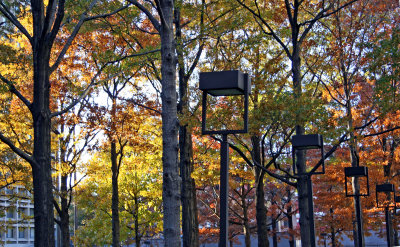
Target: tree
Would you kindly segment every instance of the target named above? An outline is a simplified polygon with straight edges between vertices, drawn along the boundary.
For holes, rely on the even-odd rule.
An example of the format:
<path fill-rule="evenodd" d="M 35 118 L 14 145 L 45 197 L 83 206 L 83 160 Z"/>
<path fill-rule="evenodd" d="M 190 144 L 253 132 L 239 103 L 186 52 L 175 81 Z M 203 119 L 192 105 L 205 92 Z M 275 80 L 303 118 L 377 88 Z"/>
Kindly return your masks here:
<path fill-rule="evenodd" d="M 138 133 L 146 120 L 146 117 L 151 117 L 152 111 L 141 111 L 139 116 L 138 111 L 134 111 L 138 108 L 137 103 L 141 106 L 146 106 L 146 102 L 141 102 L 142 97 L 140 92 L 135 89 L 139 87 L 130 81 L 138 74 L 138 71 L 132 71 L 128 72 L 120 71 L 122 66 L 115 68 L 121 75 L 110 80 L 102 82 L 103 93 L 107 94 L 107 102 L 97 102 L 94 100 L 90 107 L 92 112 L 89 121 L 92 129 L 102 129 L 107 140 L 103 143 L 103 148 L 109 151 L 110 156 L 112 179 L 112 224 L 113 246 L 120 246 L 120 212 L 119 187 L 118 183 L 121 169 L 125 162 L 126 154 L 126 149 L 128 146 L 145 148 L 147 144 L 147 140 L 139 137 Z M 125 100 L 123 96 L 128 89 L 134 95 L 129 100 Z M 114 49 L 118 50 L 119 46 Z M 139 66 L 138 70 L 142 69 Z"/>
<path fill-rule="evenodd" d="M 245 247 L 251 247 L 251 235 L 253 231 L 254 233 L 255 223 L 254 219 L 255 213 L 255 207 L 254 192 L 252 171 L 249 169 L 245 169 L 246 164 L 237 164 L 232 170 L 232 174 L 229 186 L 231 188 L 231 192 L 229 197 L 231 202 L 229 207 L 231 214 L 230 219 L 230 223 L 234 226 L 241 226 L 242 228 L 240 232 L 241 234 L 243 232 L 245 239 Z"/>
<path fill-rule="evenodd" d="M 53 111 L 50 107 L 51 83 L 51 76 L 59 67 L 77 34 L 85 22 L 107 16 L 107 14 L 96 16 L 89 16 L 89 12 L 95 7 L 97 1 L 92 1 L 83 6 L 83 10 L 72 31 L 64 45 L 63 49 L 58 53 L 54 53 L 53 46 L 57 41 L 57 37 L 65 22 L 64 17 L 67 11 L 64 0 L 47 2 L 38 0 L 34 0 L 29 4 L 23 1 L 22 8 L 28 8 L 32 22 L 23 23 L 18 18 L 10 2 L 0 1 L 0 11 L 9 23 L 23 36 L 31 51 L 29 59 L 33 67 L 32 77 L 11 79 L 1 75 L 1 80 L 8 88 L 29 110 L 32 120 L 33 135 L 32 154 L 26 152 L 15 145 L 13 141 L 8 138 L 4 131 L 0 133 L 0 140 L 9 146 L 11 150 L 29 163 L 32 167 L 33 181 L 35 224 L 35 246 L 54 246 L 54 226 L 53 197 L 51 171 L 51 120 L 61 115 L 78 103 L 79 100 L 72 101 L 66 108 L 59 111 Z M 24 96 L 18 88 L 24 80 L 33 82 L 33 92 L 30 97 Z M 85 90 L 78 99 L 83 98 L 89 91 Z M 126 6 L 119 5 L 115 11 Z"/>
<path fill-rule="evenodd" d="M 161 94 L 162 108 L 163 158 L 163 201 L 164 223 L 164 244 L 166 247 L 173 246 L 180 246 L 180 192 L 181 180 L 179 176 L 178 155 L 178 127 L 176 87 L 176 74 L 175 47 L 173 25 L 174 15 L 173 17 L 174 4 L 174 0 L 163 0 L 146 3 L 147 7 L 135 0 L 128 0 L 144 13 L 152 24 L 155 30 L 159 33 L 161 40 Z M 158 15 L 159 21 L 153 14 L 152 7 Z"/>
<path fill-rule="evenodd" d="M 301 105 L 302 99 L 302 68 L 301 59 L 303 55 L 304 44 L 307 40 L 307 37 L 313 29 L 318 21 L 331 15 L 356 1 L 346 1 L 337 7 L 333 3 L 327 2 L 299 1 L 298 0 L 290 1 L 281 1 L 280 7 L 274 10 L 282 13 L 271 20 L 267 18 L 271 10 L 266 2 L 262 1 L 256 1 L 251 4 L 242 0 L 236 0 L 239 4 L 255 17 L 260 29 L 264 34 L 272 37 L 280 46 L 289 60 L 291 67 L 291 73 L 293 97 L 297 105 Z M 308 217 L 306 216 L 310 205 L 308 205 L 307 182 L 307 176 L 299 176 L 297 179 L 297 187 L 299 195 L 300 226 L 301 234 L 302 246 L 311 246 L 311 237 Z M 299 110 L 295 117 L 295 122 L 296 135 L 301 135 L 305 133 L 305 120 Z M 300 169 L 305 169 L 305 159 L 303 151 L 296 151 L 296 158 L 297 161 L 296 166 Z M 306 170 L 299 170 L 303 174 Z M 284 36 L 288 33 L 290 35 Z"/>
<path fill-rule="evenodd" d="M 161 168 L 161 145 L 160 120 L 158 116 L 151 116 L 138 113 L 147 113 L 143 110 L 135 113 L 129 110 L 135 107 L 120 107 L 114 121 L 121 126 L 119 121 L 123 110 L 127 111 L 125 117 L 131 115 L 135 118 L 145 115 L 133 123 L 127 118 L 125 124 L 135 125 L 139 128 L 131 132 L 124 128 L 118 130 L 119 140 L 131 140 L 123 147 L 123 158 L 118 157 L 122 162 L 118 171 L 118 211 L 120 227 L 119 232 L 119 242 L 128 244 L 135 242 L 139 247 L 142 239 L 150 238 L 158 234 L 162 231 Z M 109 174 L 112 166 L 110 151 L 110 139 L 105 142 L 94 154 L 92 159 L 85 167 L 83 171 L 87 177 L 78 188 L 78 197 L 80 208 L 84 213 L 84 218 L 78 230 L 77 241 L 80 245 L 90 246 L 97 245 L 112 244 L 115 230 L 112 226 L 113 211 L 112 206 L 113 191 L 115 186 L 113 182 L 115 174 Z M 103 221 L 110 223 L 101 225 Z M 120 149 L 118 142 L 117 148 Z"/>
<path fill-rule="evenodd" d="M 175 16 L 175 38 L 177 46 L 176 50 L 178 67 L 179 97 L 178 105 L 179 123 L 179 159 L 180 175 L 182 180 L 181 189 L 182 219 L 182 241 L 184 247 L 195 247 L 199 246 L 199 229 L 196 194 L 196 189 L 195 180 L 191 177 L 194 169 L 193 160 L 192 129 L 191 124 L 192 113 L 189 106 L 190 100 L 189 81 L 194 71 L 198 64 L 204 48 L 204 29 L 205 1 L 201 0 L 201 4 L 193 3 L 185 3 L 182 1 L 176 1 L 174 10 Z M 197 28 L 198 36 L 193 36 L 190 31 L 196 28 L 196 24 L 200 26 Z M 188 22 L 193 22 L 193 24 L 188 25 Z"/>
<path fill-rule="evenodd" d="M 384 17 L 390 11 L 388 7 L 391 1 L 382 2 L 366 1 L 359 1 L 348 8 L 333 14 L 331 20 L 325 20 L 324 26 L 329 32 L 332 38 L 328 39 L 329 45 L 327 49 L 330 58 L 328 64 L 333 66 L 324 67 L 324 75 L 320 77 L 321 82 L 325 87 L 333 104 L 330 104 L 329 109 L 337 116 L 341 115 L 342 120 L 337 119 L 337 125 L 346 126 L 346 131 L 349 135 L 348 147 L 350 150 L 350 156 L 351 166 L 356 167 L 360 164 L 359 146 L 357 142 L 361 139 L 357 132 L 364 131 L 366 127 L 385 115 L 384 111 L 375 111 L 376 104 L 372 102 L 375 85 L 365 78 L 363 69 L 371 62 L 366 55 L 368 51 L 368 43 L 374 40 L 380 27 L 388 26 Z M 361 222 L 361 230 L 356 224 L 356 232 L 363 233 L 363 218 L 361 213 L 361 205 L 359 197 L 354 197 L 355 216 L 357 220 Z M 359 191 L 359 186 L 358 179 L 354 179 L 355 192 Z M 358 246 L 359 241 L 365 242 L 354 236 L 354 245 Z M 375 15 L 369 15 L 372 11 Z"/>
<path fill-rule="evenodd" d="M 55 173 L 56 180 L 54 204 L 57 213 L 59 217 L 56 217 L 55 222 L 59 225 L 61 233 L 61 246 L 65 247 L 70 245 L 71 240 L 70 227 L 70 210 L 73 199 L 73 193 L 75 188 L 82 179 L 76 180 L 76 172 L 79 171 L 77 165 L 79 162 L 83 153 L 91 141 L 95 138 L 97 131 L 90 132 L 85 129 L 78 130 L 77 125 L 81 121 L 83 106 L 83 105 L 77 110 L 76 114 L 65 114 L 61 117 L 58 120 L 59 127 L 57 131 L 58 137 L 58 147 L 55 168 L 56 172 Z M 58 196 L 60 200 L 56 200 Z"/>

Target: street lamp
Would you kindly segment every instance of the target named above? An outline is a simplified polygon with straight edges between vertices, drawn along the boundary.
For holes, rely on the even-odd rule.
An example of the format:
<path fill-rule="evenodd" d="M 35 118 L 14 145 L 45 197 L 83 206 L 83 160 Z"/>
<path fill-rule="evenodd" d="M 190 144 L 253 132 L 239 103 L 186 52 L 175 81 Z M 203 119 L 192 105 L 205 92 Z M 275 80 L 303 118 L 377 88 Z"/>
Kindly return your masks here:
<path fill-rule="evenodd" d="M 361 207 L 360 196 L 369 196 L 369 183 L 368 168 L 363 166 L 357 166 L 355 167 L 345 167 L 344 171 L 345 173 L 345 187 L 346 197 L 355 197 L 355 206 L 356 214 L 357 228 L 358 246 L 360 247 L 364 246 L 363 241 L 363 237 L 361 217 L 362 212 Z M 360 185 L 360 181 L 366 188 L 361 193 Z M 350 181 L 350 186 L 348 186 L 348 181 Z M 349 192 L 349 187 L 353 189 Z"/>
<path fill-rule="evenodd" d="M 369 184 L 368 167 L 363 166 L 359 166 L 357 167 L 345 167 L 344 171 L 345 173 L 345 187 L 346 197 L 367 196 L 369 196 L 370 191 L 369 188 Z M 361 181 L 363 182 L 361 184 L 365 185 L 365 186 L 364 190 L 359 189 L 355 189 L 349 190 L 349 187 L 353 189 L 355 185 L 354 180 L 358 179 L 359 183 Z M 348 186 L 348 185 L 350 181 L 350 186 Z M 363 191 L 365 192 L 360 192 Z"/>
<path fill-rule="evenodd" d="M 395 208 L 394 213 L 395 215 L 399 215 L 398 211 L 400 203 L 400 196 L 395 196 Z"/>
<path fill-rule="evenodd" d="M 296 166 L 295 153 L 296 150 L 302 150 L 319 149 L 320 151 L 322 163 L 322 171 L 318 172 L 313 169 L 310 171 L 313 171 L 311 175 L 314 174 L 325 174 L 324 156 L 323 143 L 323 139 L 322 135 L 316 134 L 310 134 L 308 135 L 294 135 L 292 138 L 292 144 L 293 170 L 295 175 L 309 175 L 310 173 L 306 171 L 303 171 Z"/>
<path fill-rule="evenodd" d="M 394 185 L 389 183 L 385 183 L 385 184 L 376 185 L 376 200 L 377 208 L 394 208 L 395 206 L 395 199 L 396 195 Z"/>
<path fill-rule="evenodd" d="M 398 206 L 400 203 L 400 196 L 397 196 L 396 194 L 395 199 L 395 208 L 396 210 L 400 207 Z"/>
<path fill-rule="evenodd" d="M 231 71 L 209 72 L 204 72 L 200 73 L 200 84 L 199 89 L 203 91 L 202 106 L 202 134 L 208 134 L 210 135 L 219 134 L 223 137 L 221 142 L 220 153 L 220 203 L 220 234 L 219 247 L 228 247 L 228 190 L 229 192 L 228 176 L 229 148 L 227 140 L 227 134 L 247 133 L 248 125 L 248 100 L 251 86 L 249 75 L 236 70 Z M 244 102 L 243 129 L 239 129 L 231 130 L 227 129 L 215 130 L 207 130 L 206 126 L 207 116 L 207 95 L 210 95 L 214 97 L 223 96 L 227 96 L 244 95 Z"/>
<path fill-rule="evenodd" d="M 376 202 L 377 208 L 385 208 L 386 233 L 387 235 L 387 245 L 388 247 L 392 246 L 391 229 L 391 218 L 389 214 L 389 209 L 391 208 L 395 208 L 396 204 L 395 200 L 396 196 L 394 185 L 389 183 L 385 183 L 385 184 L 376 185 Z"/>
<path fill-rule="evenodd" d="M 309 211 L 308 213 L 310 224 L 309 229 L 310 227 L 310 236 L 311 246 L 314 247 L 316 246 L 315 233 L 314 214 L 313 201 L 312 193 L 313 195 L 312 186 L 312 181 L 311 176 L 314 174 L 324 174 L 325 172 L 324 160 L 323 139 L 322 135 L 316 134 L 312 134 L 308 135 L 294 135 L 292 138 L 292 152 L 293 168 L 294 174 L 307 177 L 307 183 Z M 322 171 L 318 172 L 316 170 L 318 164 L 314 167 L 311 170 L 307 171 L 306 167 L 297 167 L 301 165 L 297 163 L 295 158 L 296 156 L 296 151 L 301 151 L 308 150 L 311 149 L 320 149 Z"/>

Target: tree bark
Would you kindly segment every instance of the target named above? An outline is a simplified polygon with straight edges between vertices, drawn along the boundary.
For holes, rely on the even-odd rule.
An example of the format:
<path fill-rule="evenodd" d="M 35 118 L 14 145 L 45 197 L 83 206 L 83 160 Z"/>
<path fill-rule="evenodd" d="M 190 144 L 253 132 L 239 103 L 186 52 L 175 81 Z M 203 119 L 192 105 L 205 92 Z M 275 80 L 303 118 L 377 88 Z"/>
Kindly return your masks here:
<path fill-rule="evenodd" d="M 299 221 L 300 227 L 301 243 L 303 247 L 307 247 L 311 246 L 311 239 L 310 222 L 309 209 L 308 190 L 307 175 L 300 175 L 297 181 L 298 199 L 300 217 Z M 294 94 L 295 99 L 301 99 L 301 70 L 300 47 L 297 41 L 298 30 L 296 31 L 292 31 L 294 37 L 292 39 L 293 44 L 292 63 L 292 71 Z M 300 174 L 304 173 L 306 172 L 305 159 L 305 152 L 302 150 L 296 150 L 295 157 L 296 155 L 296 166 Z M 296 116 L 296 135 L 304 135 L 304 128 L 301 120 L 302 116 L 298 114 Z"/>
<path fill-rule="evenodd" d="M 198 247 L 199 245 L 198 227 L 197 206 L 195 181 L 191 176 L 193 169 L 193 157 L 192 134 L 191 129 L 185 124 L 179 124 L 179 141 L 180 161 L 179 159 L 180 174 L 182 181 L 181 193 L 182 213 L 182 224 L 183 246 L 186 247 Z M 179 97 L 178 110 L 179 114 L 183 114 L 189 108 L 188 97 L 188 77 L 185 76 L 185 68 L 182 51 L 182 42 L 180 20 L 180 10 L 178 7 L 175 11 L 175 15 L 176 37 L 178 46 L 177 49 L 177 54 L 179 70 L 178 74 L 179 76 Z"/>
<path fill-rule="evenodd" d="M 289 241 L 289 245 L 290 247 L 294 247 L 295 245 L 295 237 L 292 233 L 293 229 L 293 222 L 292 217 L 290 214 L 288 217 L 288 227 L 290 231 L 289 235 L 290 237 Z M 288 210 L 290 213 L 292 209 L 291 205 L 289 208 L 288 206 Z"/>
<path fill-rule="evenodd" d="M 397 215 L 394 215 L 393 220 L 394 220 L 393 225 L 393 233 L 394 245 L 397 246 L 399 245 L 398 227 L 398 221 L 397 217 L 394 217 Z"/>
<path fill-rule="evenodd" d="M 336 247 L 336 241 L 335 230 L 332 226 L 331 229 L 331 243 L 332 241 L 331 245 L 332 247 Z"/>
<path fill-rule="evenodd" d="M 273 215 L 271 218 L 272 219 L 272 223 L 273 239 L 273 247 L 277 247 L 278 246 L 277 233 L 277 224 L 276 217 L 275 219 Z"/>
<path fill-rule="evenodd" d="M 112 211 L 112 241 L 113 247 L 120 247 L 120 233 L 119 210 L 119 198 L 118 179 L 119 171 L 117 159 L 116 143 L 115 140 L 111 140 L 111 148 L 110 150 L 112 170 L 112 203 L 111 207 Z"/>
<path fill-rule="evenodd" d="M 55 245 L 54 231 L 53 186 L 51 172 L 51 141 L 50 130 L 51 124 L 49 104 L 50 87 L 49 78 L 49 62 L 51 45 L 41 37 L 42 23 L 40 13 L 40 3 L 32 4 L 32 8 L 34 21 L 33 53 L 33 65 L 34 73 L 33 77 L 34 83 L 33 95 L 32 112 L 34 135 L 34 139 L 33 158 L 35 162 L 32 166 L 33 180 L 34 202 L 35 236 L 35 246 L 46 247 Z"/>
<path fill-rule="evenodd" d="M 164 233 L 164 247 L 175 247 L 180 246 L 180 183 L 178 159 L 178 141 L 177 137 L 178 133 L 176 83 L 176 67 L 175 50 L 173 26 L 173 16 L 174 2 L 171 0 L 160 0 L 161 8 L 161 33 L 161 57 L 162 91 L 161 95 L 162 105 L 162 127 L 163 149 L 162 159 L 163 163 L 163 207 L 164 217 L 163 221 Z"/>
<path fill-rule="evenodd" d="M 346 98 L 346 107 L 347 127 L 350 134 L 349 146 L 350 152 L 350 159 L 352 167 L 359 167 L 359 155 L 357 149 L 357 141 L 353 129 L 354 128 L 353 123 L 352 111 L 351 96 L 351 86 L 348 80 L 347 75 L 344 64 L 343 63 L 341 69 L 344 82 L 344 87 Z M 360 203 L 360 197 L 353 197 L 356 220 L 361 221 L 360 230 L 357 223 L 355 226 L 356 233 L 360 232 L 363 233 L 363 221 L 362 211 L 359 212 L 358 208 L 361 207 Z M 352 179 L 353 192 L 356 194 L 360 194 L 360 187 L 357 176 Z M 362 241 L 362 246 L 366 246 L 365 245 L 364 235 L 362 235 L 360 240 L 357 233 L 354 237 L 354 242 L 355 246 L 359 246 L 359 242 Z"/>
<path fill-rule="evenodd" d="M 69 225 L 70 221 L 69 208 L 69 202 L 68 198 L 71 192 L 68 191 L 68 179 L 70 176 L 70 174 L 65 173 L 62 166 L 66 163 L 66 144 L 68 140 L 68 137 L 61 136 L 59 139 L 59 150 L 60 154 L 59 161 L 61 167 L 59 168 L 61 172 L 60 181 L 60 186 L 59 190 L 61 206 L 60 210 L 58 211 L 60 219 L 59 225 L 61 233 L 61 247 L 70 247 L 70 234 Z M 64 133 L 65 128 L 64 124 L 61 124 L 60 129 L 60 133 Z"/>
<path fill-rule="evenodd" d="M 293 233 L 293 228 L 292 211 L 292 206 L 288 206 L 287 211 L 287 212 L 286 216 L 288 221 L 289 235 L 290 236 L 289 241 L 289 245 L 290 247 L 294 247 L 295 243 L 295 237 Z M 292 200 L 292 196 L 290 188 L 287 188 L 288 203 L 290 204 L 291 200 Z"/>
<path fill-rule="evenodd" d="M 245 187 L 246 186 L 242 185 L 241 201 L 243 212 L 243 228 L 245 239 L 245 246 L 247 247 L 251 247 L 251 235 L 249 222 L 248 211 L 248 206 L 246 202 L 246 198 Z"/>
<path fill-rule="evenodd" d="M 269 247 L 268 233 L 267 228 L 267 209 L 265 205 L 264 179 L 265 172 L 259 168 L 255 166 L 254 172 L 256 188 L 256 213 L 257 229 L 258 247 Z M 261 152 L 260 148 L 261 142 L 260 137 L 254 134 L 251 139 L 253 148 L 253 157 L 255 161 L 259 164 L 261 164 Z"/>
<path fill-rule="evenodd" d="M 60 217 L 61 241 L 61 246 L 64 247 L 69 247 L 70 245 L 70 234 L 69 225 L 70 221 L 69 208 L 68 198 L 67 181 L 69 176 L 66 174 L 62 174 L 61 179 L 61 186 L 60 190 L 61 194 L 61 212 Z"/>
<path fill-rule="evenodd" d="M 182 223 L 183 245 L 185 247 L 195 247 L 199 246 L 198 231 L 197 205 L 195 185 L 195 180 L 190 176 L 193 170 L 192 153 L 192 149 L 191 134 L 187 127 L 188 126 L 180 126 L 179 131 L 180 160 L 180 172 L 182 180 L 181 196 L 182 206 Z"/>

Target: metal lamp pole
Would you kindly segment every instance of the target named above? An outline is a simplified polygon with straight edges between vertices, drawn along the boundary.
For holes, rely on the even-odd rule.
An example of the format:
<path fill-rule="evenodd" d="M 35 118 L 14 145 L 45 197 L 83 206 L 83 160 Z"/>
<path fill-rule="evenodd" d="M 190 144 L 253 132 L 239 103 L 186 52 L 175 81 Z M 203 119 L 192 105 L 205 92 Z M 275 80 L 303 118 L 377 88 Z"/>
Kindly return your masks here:
<path fill-rule="evenodd" d="M 310 234 L 311 246 L 315 247 L 316 245 L 315 232 L 314 213 L 313 196 L 312 183 L 312 179 L 310 174 L 307 179 L 308 198 L 309 210 L 310 230 Z"/>
<path fill-rule="evenodd" d="M 219 247 L 228 247 L 229 240 L 228 236 L 229 232 L 228 198 L 229 186 L 229 153 L 228 134 L 232 134 L 247 133 L 248 127 L 248 99 L 251 87 L 249 75 L 236 70 L 231 71 L 209 72 L 200 73 L 200 88 L 203 92 L 202 107 L 202 134 L 217 135 L 222 135 L 222 138 L 220 150 L 220 232 Z M 235 130 L 207 130 L 206 125 L 207 113 L 207 96 L 208 94 L 212 96 L 221 96 L 244 95 L 244 104 L 243 129 Z"/>
<path fill-rule="evenodd" d="M 385 209 L 385 214 L 386 228 L 387 244 L 388 247 L 389 247 L 393 246 L 392 242 L 391 233 L 392 232 L 391 225 L 391 218 L 389 214 L 390 214 L 389 207 L 386 206 Z"/>
<path fill-rule="evenodd" d="M 369 196 L 369 183 L 368 168 L 364 166 L 360 166 L 358 165 L 353 167 L 345 167 L 344 171 L 345 173 L 345 187 L 346 197 L 355 197 L 355 214 L 357 226 L 357 238 L 354 238 L 358 241 L 356 243 L 358 247 L 363 247 L 364 245 L 362 217 L 362 211 L 360 199 L 361 196 Z M 359 183 L 362 178 L 366 179 L 366 192 L 362 193 L 361 194 L 360 183 Z M 352 192 L 349 191 L 347 185 L 348 177 L 352 182 Z"/>
<path fill-rule="evenodd" d="M 384 184 L 376 185 L 376 198 L 377 208 L 384 208 L 385 210 L 386 231 L 387 239 L 387 246 L 389 247 L 393 246 L 393 242 L 391 237 L 392 229 L 392 223 L 390 215 L 390 208 L 392 207 L 396 208 L 396 194 L 395 189 L 393 184 L 388 183 Z M 385 201 L 383 202 L 380 201 L 381 198 L 377 195 L 380 195 L 381 193 L 385 195 Z"/>
<path fill-rule="evenodd" d="M 221 168 L 220 173 L 220 241 L 219 246 L 222 247 L 228 246 L 228 228 L 229 224 L 228 219 L 228 202 L 229 182 L 228 184 L 229 178 L 229 168 L 228 164 L 229 160 L 229 146 L 227 140 L 227 134 L 223 134 L 223 139 L 221 143 L 220 152 L 220 158 L 221 156 L 220 164 Z"/>

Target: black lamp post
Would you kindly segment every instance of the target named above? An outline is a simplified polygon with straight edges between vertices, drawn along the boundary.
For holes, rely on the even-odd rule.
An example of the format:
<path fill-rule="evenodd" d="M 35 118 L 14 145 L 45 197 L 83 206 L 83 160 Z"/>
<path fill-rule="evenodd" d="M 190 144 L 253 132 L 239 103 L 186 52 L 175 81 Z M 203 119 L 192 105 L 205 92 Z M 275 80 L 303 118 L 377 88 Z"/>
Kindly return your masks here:
<path fill-rule="evenodd" d="M 220 161 L 221 168 L 220 173 L 220 234 L 219 247 L 228 247 L 228 194 L 229 188 L 228 179 L 229 169 L 228 165 L 229 159 L 229 148 L 227 140 L 227 134 L 247 133 L 248 125 L 248 99 L 251 87 L 249 75 L 236 70 L 232 71 L 208 72 L 200 73 L 200 88 L 203 92 L 202 105 L 202 134 L 208 134 L 210 135 L 219 134 L 223 137 L 221 142 L 220 155 L 221 160 Z M 243 121 L 244 119 L 243 129 L 231 130 L 227 129 L 219 130 L 207 130 L 206 125 L 207 113 L 207 96 L 208 94 L 215 97 L 222 96 L 244 95 L 244 112 Z"/>
<path fill-rule="evenodd" d="M 369 196 L 370 191 L 369 188 L 369 184 L 368 167 L 360 166 L 356 167 L 345 167 L 344 171 L 345 173 L 345 187 L 346 197 L 363 196 Z M 355 180 L 356 179 L 360 181 L 360 180 L 365 179 L 366 189 L 365 187 L 365 192 L 361 192 L 361 190 L 356 190 L 352 189 L 350 192 L 349 189 L 348 183 L 349 181 L 353 184 L 351 186 L 353 189 L 354 185 L 353 180 Z"/>
<path fill-rule="evenodd" d="M 313 200 L 312 193 L 313 195 L 312 186 L 312 181 L 311 176 L 314 174 L 324 174 L 325 172 L 324 160 L 323 139 L 322 135 L 316 134 L 312 134 L 308 135 L 294 135 L 292 138 L 292 146 L 293 168 L 294 174 L 303 176 L 307 176 L 307 181 L 309 212 L 308 211 L 310 224 L 309 226 L 310 230 L 310 235 L 311 247 L 316 247 L 315 233 L 314 214 Z M 321 154 L 322 167 L 322 171 L 318 172 L 316 171 L 317 166 L 313 167 L 310 171 L 307 171 L 306 167 L 299 167 L 295 159 L 296 155 L 296 151 L 303 151 L 310 149 L 319 149 Z"/>
<path fill-rule="evenodd" d="M 345 187 L 346 197 L 355 197 L 355 205 L 356 215 L 357 227 L 358 247 L 364 247 L 363 238 L 361 215 L 362 211 L 361 210 L 360 196 L 369 196 L 369 183 L 368 168 L 363 166 L 356 167 L 345 167 L 344 171 L 345 173 Z M 359 185 L 359 181 L 365 180 L 366 187 L 365 192 L 361 192 Z M 349 192 L 348 181 L 352 181 L 351 182 L 352 191 Z"/>
<path fill-rule="evenodd" d="M 395 200 L 396 196 L 394 185 L 389 183 L 384 184 L 376 185 L 376 198 L 377 208 L 385 208 L 386 233 L 387 235 L 387 245 L 388 247 L 393 246 L 392 244 L 391 231 L 392 233 L 391 224 L 391 218 L 389 214 L 389 209 L 391 208 L 395 208 L 396 204 Z"/>

